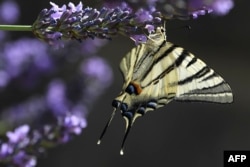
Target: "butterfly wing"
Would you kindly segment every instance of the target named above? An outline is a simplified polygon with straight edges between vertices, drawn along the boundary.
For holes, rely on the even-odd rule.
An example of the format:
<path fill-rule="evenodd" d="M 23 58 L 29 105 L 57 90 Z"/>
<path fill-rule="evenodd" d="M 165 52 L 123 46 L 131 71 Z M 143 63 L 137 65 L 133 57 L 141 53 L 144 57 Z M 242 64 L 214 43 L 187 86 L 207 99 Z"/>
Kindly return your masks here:
<path fill-rule="evenodd" d="M 157 108 L 158 108 L 166 104 L 174 98 L 176 101 L 198 101 L 222 103 L 230 103 L 233 101 L 233 97 L 231 89 L 221 76 L 214 72 L 214 70 L 208 67 L 204 62 L 197 58 L 191 53 L 182 48 L 175 45 L 169 42 L 165 42 L 156 52 L 152 53 L 153 59 L 146 57 L 144 59 L 146 47 L 143 45 L 134 49 L 125 57 L 123 59 L 120 66 L 124 77 L 125 82 L 124 89 L 131 81 L 137 83 L 142 91 L 140 94 L 124 99 L 131 107 L 136 103 L 148 103 L 148 101 L 157 101 Z M 135 69 L 140 69 L 140 72 L 136 74 Z M 143 59 L 144 63 L 138 63 Z M 145 62 L 151 61 L 153 63 L 145 63 Z M 139 56 L 133 56 L 137 54 Z M 125 78 L 129 76 L 131 78 Z"/>
<path fill-rule="evenodd" d="M 209 67 L 201 60 L 197 58 L 191 53 L 181 48 L 177 48 L 172 51 L 170 56 L 174 57 L 176 66 L 175 67 L 178 76 L 177 85 L 177 90 L 175 100 L 182 101 L 201 101 L 206 102 L 225 103 L 229 103 L 233 102 L 233 95 L 230 87 L 224 80 L 221 76 L 217 74 L 214 70 Z"/>
<path fill-rule="evenodd" d="M 168 103 L 172 99 L 175 94 L 176 90 L 176 85 L 169 86 L 172 81 L 176 82 L 177 78 L 177 71 L 172 71 L 173 67 L 174 57 L 172 56 L 168 56 L 171 52 L 174 46 L 170 45 L 166 45 L 166 42 L 164 37 L 161 33 L 157 45 L 152 40 L 147 42 L 146 44 L 142 44 L 132 49 L 122 60 L 120 64 L 120 69 L 122 73 L 124 81 L 123 89 L 120 95 L 115 99 L 122 102 L 126 104 L 130 108 L 136 108 L 133 106 L 143 106 L 145 109 L 149 101 L 152 105 L 153 101 L 160 101 L 161 105 Z M 133 91 L 127 91 L 132 85 Z M 154 109 L 159 108 L 158 104 Z"/>
<path fill-rule="evenodd" d="M 137 65 L 140 58 L 143 54 L 143 51 L 144 53 L 146 48 L 143 43 L 142 45 L 138 45 L 138 46 L 134 48 L 124 57 L 123 58 L 120 63 L 120 70 L 122 74 L 124 82 L 123 85 L 122 92 L 124 92 L 126 87 L 127 87 L 130 81 L 132 80 L 135 68 L 138 68 L 138 65 Z"/>

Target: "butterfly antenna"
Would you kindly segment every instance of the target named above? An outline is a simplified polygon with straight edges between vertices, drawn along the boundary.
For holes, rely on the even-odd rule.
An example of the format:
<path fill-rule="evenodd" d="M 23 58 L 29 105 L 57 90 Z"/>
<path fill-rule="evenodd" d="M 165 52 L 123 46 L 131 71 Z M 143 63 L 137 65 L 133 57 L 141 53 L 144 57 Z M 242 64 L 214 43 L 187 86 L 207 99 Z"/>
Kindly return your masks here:
<path fill-rule="evenodd" d="M 112 113 L 110 118 L 106 124 L 103 131 L 102 132 L 100 137 L 98 141 L 97 142 L 98 145 L 102 144 L 101 143 L 101 141 L 109 126 L 115 114 L 116 110 L 116 109 L 115 107 Z"/>

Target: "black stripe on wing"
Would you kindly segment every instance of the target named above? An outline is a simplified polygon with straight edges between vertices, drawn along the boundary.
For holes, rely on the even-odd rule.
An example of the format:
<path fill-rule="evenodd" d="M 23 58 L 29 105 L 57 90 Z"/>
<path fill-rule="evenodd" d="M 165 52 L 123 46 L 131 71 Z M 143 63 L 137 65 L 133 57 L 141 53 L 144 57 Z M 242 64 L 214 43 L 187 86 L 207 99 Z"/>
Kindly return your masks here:
<path fill-rule="evenodd" d="M 163 59 L 169 55 L 169 54 L 173 52 L 173 50 L 177 48 L 177 46 L 175 45 L 173 45 L 170 47 L 162 54 L 156 59 L 154 61 L 152 64 L 147 70 L 141 78 L 141 81 L 143 81 L 150 73 L 154 66 L 158 63 Z M 158 53 L 159 51 L 162 47 L 161 45 L 161 48 L 158 49 Z M 164 42 L 164 46 L 166 44 L 165 40 Z M 155 54 L 157 53 L 156 51 Z"/>
<path fill-rule="evenodd" d="M 193 57 L 191 61 L 186 65 L 186 69 L 187 68 L 191 65 L 195 63 L 196 63 L 197 59 L 196 57 Z"/>
<path fill-rule="evenodd" d="M 217 74 L 213 71 L 214 72 L 210 75 L 204 78 L 203 80 L 199 81 L 196 80 L 194 83 L 189 83 L 194 85 L 191 85 L 187 84 L 193 80 L 192 76 L 191 76 L 179 83 L 178 89 L 180 90 L 184 90 L 185 93 L 181 94 L 178 94 L 175 98 L 175 100 L 180 101 L 198 101 L 203 102 L 224 103 L 229 103 L 233 102 L 233 95 L 231 89 L 227 83 Z M 196 77 L 198 78 L 203 76 L 212 70 L 204 70 L 207 68 L 203 67 L 200 71 L 193 75 L 194 79 Z M 216 85 L 215 82 L 219 82 Z M 210 84 L 214 83 L 214 85 Z M 192 89 L 189 88 L 192 87 Z"/>
<path fill-rule="evenodd" d="M 216 77 L 221 77 L 213 71 L 213 73 L 206 77 L 201 80 L 201 82 L 209 80 Z"/>
<path fill-rule="evenodd" d="M 205 87 L 201 89 L 195 89 L 189 92 L 185 93 L 181 95 L 181 96 L 185 95 L 183 96 L 194 94 L 214 94 L 227 93 L 231 92 L 231 90 L 227 83 L 224 80 L 219 83 L 210 87 Z"/>
<path fill-rule="evenodd" d="M 182 51 L 182 52 L 176 60 L 163 71 L 151 81 L 146 85 L 142 88 L 144 88 L 151 85 L 152 83 L 156 83 L 166 75 L 176 68 L 176 67 L 180 66 L 185 59 L 189 54 L 189 52 L 185 50 Z M 173 51 L 169 52 L 169 50 L 168 52 L 169 48 L 166 52 L 169 54 L 163 54 L 164 56 L 159 57 L 162 59 L 167 56 L 174 51 L 177 47 L 178 46 L 174 45 L 171 47 L 170 48 L 174 47 L 173 48 L 173 50 L 171 49 Z M 150 69 L 152 69 L 155 64 L 156 66 L 155 62 L 154 65 L 153 63 Z"/>
<path fill-rule="evenodd" d="M 193 79 L 201 78 L 203 76 L 210 72 L 211 69 L 207 66 L 205 66 L 193 75 L 186 78 L 180 81 L 178 81 L 178 84 L 181 85 L 186 84 L 193 81 Z"/>
<path fill-rule="evenodd" d="M 137 62 L 139 63 L 136 63 L 139 70 L 140 67 L 143 63 L 146 58 L 148 58 L 148 56 L 154 56 L 158 51 L 159 53 L 159 51 L 166 43 L 166 41 L 164 41 L 160 44 L 162 45 L 156 46 L 154 46 L 158 48 L 156 49 L 157 48 L 153 48 L 157 50 L 153 51 L 149 51 L 146 53 L 144 53 L 146 54 L 142 56 L 142 58 Z M 145 48 L 147 46 L 145 43 Z M 150 40 L 149 38 L 148 40 Z"/>
<path fill-rule="evenodd" d="M 219 103 L 232 103 L 233 101 L 233 97 L 232 92 L 224 92 L 226 93 L 210 94 L 190 94 L 185 96 L 181 96 L 177 98 L 175 98 L 175 101 L 186 102 L 202 102 Z"/>
<path fill-rule="evenodd" d="M 180 56 L 176 59 L 175 63 L 176 67 L 179 67 L 185 59 L 189 54 L 190 53 L 186 50 L 184 48 Z"/>

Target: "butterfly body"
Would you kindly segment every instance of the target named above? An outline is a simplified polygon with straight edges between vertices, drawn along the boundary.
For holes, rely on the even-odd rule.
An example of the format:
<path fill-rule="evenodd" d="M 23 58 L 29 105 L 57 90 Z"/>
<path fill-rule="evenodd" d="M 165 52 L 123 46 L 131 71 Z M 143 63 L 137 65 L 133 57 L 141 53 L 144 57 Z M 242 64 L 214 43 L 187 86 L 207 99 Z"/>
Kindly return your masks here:
<path fill-rule="evenodd" d="M 101 138 L 109 125 L 113 117 L 116 110 L 120 109 L 122 115 L 126 122 L 126 130 L 122 145 L 123 148 L 126 138 L 136 118 L 143 115 L 148 112 L 164 106 L 172 100 L 181 101 L 197 101 L 223 103 L 230 103 L 233 101 L 233 97 L 231 89 L 225 81 L 202 61 L 194 56 L 193 54 L 178 46 L 166 41 L 165 29 L 159 26 L 154 34 L 150 34 L 146 43 L 141 44 L 131 50 L 122 60 L 120 64 L 120 69 L 122 73 L 124 81 L 121 93 L 113 102 L 114 111 L 101 137 Z"/>

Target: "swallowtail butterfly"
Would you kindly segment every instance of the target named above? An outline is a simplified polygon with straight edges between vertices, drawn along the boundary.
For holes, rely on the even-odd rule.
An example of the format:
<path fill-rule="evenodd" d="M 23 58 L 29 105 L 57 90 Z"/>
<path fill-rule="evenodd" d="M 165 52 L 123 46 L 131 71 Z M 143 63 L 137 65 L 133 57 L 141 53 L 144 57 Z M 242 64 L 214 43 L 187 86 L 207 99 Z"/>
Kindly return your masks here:
<path fill-rule="evenodd" d="M 229 86 L 220 75 L 217 74 L 202 61 L 186 50 L 178 46 L 166 41 L 165 29 L 162 27 L 158 27 L 154 33 L 148 35 L 148 40 L 134 48 L 123 58 L 120 64 L 120 68 L 123 76 L 124 82 L 121 93 L 114 100 L 112 104 L 114 110 L 97 143 L 100 144 L 101 140 L 117 110 L 119 109 L 126 122 L 126 128 L 125 135 L 123 139 L 120 154 L 123 154 L 123 148 L 128 134 L 133 124 L 137 118 L 148 112 L 164 106 L 172 100 L 181 101 L 196 101 L 222 103 L 231 103 L 233 100 L 232 92 Z"/>

